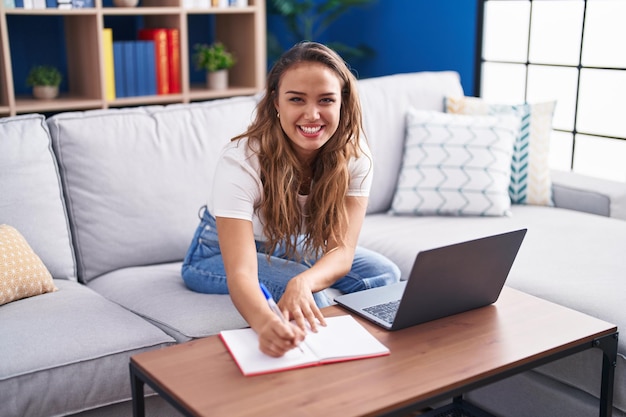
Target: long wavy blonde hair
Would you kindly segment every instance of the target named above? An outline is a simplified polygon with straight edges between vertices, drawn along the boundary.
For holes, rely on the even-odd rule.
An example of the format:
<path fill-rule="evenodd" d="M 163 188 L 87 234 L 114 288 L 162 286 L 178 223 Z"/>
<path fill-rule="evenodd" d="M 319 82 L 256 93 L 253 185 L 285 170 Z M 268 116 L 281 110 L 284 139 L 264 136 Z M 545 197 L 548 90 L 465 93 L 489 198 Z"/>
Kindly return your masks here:
<path fill-rule="evenodd" d="M 347 215 L 346 198 L 350 178 L 348 164 L 350 158 L 360 156 L 360 142 L 363 130 L 361 109 L 355 78 L 341 57 L 330 48 L 315 42 L 300 42 L 284 53 L 268 74 L 265 93 L 258 105 L 255 119 L 244 133 L 232 139 L 249 138 L 248 145 L 258 156 L 260 164 L 260 176 L 263 186 L 263 197 L 254 209 L 262 220 L 268 254 L 280 245 L 284 245 L 286 257 L 293 259 L 316 257 L 328 251 L 328 242 L 342 244 L 349 220 Z M 289 140 L 281 127 L 274 104 L 283 74 L 294 65 L 303 62 L 321 63 L 331 69 L 339 78 L 342 84 L 341 97 L 340 120 L 336 132 L 321 148 L 311 167 L 313 173 L 311 190 L 303 213 L 298 203 L 297 195 L 301 184 L 308 180 L 305 176 L 306 167 L 301 166 Z M 303 252 L 299 254 L 295 237 L 304 235 Z"/>

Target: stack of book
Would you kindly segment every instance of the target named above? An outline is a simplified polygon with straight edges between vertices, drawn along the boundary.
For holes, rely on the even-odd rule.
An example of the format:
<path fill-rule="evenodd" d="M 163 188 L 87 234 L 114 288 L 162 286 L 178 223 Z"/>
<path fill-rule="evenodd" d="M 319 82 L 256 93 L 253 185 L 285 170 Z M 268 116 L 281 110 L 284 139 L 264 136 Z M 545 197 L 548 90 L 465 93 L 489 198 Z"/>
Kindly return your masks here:
<path fill-rule="evenodd" d="M 111 28 L 104 28 L 103 41 L 105 59 L 106 99 L 111 100 L 117 98 L 163 94 L 175 94 L 181 92 L 180 73 L 180 53 L 179 30 L 170 28 L 141 29 L 136 40 L 113 41 L 113 36 Z"/>
<path fill-rule="evenodd" d="M 94 8 L 94 0 L 5 0 L 3 1 L 5 8 L 10 9 L 15 8 L 34 9 L 55 8 L 61 9 Z"/>

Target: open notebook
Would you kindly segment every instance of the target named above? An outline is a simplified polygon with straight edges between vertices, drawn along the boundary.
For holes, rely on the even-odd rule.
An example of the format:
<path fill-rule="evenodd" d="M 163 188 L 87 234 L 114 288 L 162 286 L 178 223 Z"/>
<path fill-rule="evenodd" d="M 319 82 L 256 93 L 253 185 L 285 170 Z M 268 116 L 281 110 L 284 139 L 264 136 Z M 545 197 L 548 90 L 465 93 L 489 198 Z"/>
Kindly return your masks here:
<path fill-rule="evenodd" d="M 336 316 L 326 318 L 327 327 L 318 326 L 318 333 L 309 332 L 301 346 L 303 353 L 296 347 L 279 358 L 273 358 L 259 351 L 257 334 L 250 328 L 221 331 L 219 335 L 229 351 L 243 374 L 249 376 L 338 362 L 388 355 L 390 351 L 350 315 Z"/>

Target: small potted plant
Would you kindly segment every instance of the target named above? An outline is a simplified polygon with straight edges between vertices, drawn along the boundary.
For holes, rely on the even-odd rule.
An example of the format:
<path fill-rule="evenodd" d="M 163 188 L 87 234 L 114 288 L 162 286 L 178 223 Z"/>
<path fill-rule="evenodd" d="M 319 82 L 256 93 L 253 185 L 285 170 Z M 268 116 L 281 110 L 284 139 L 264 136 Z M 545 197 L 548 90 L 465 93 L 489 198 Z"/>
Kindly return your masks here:
<path fill-rule="evenodd" d="M 198 44 L 194 45 L 195 52 L 193 56 L 197 69 L 206 71 L 207 79 L 207 84 L 210 89 L 220 90 L 228 88 L 228 70 L 233 67 L 236 62 L 234 55 L 230 52 L 226 50 L 225 46 L 220 42 L 216 42 L 210 45 L 204 44 Z"/>
<path fill-rule="evenodd" d="M 59 70 L 55 66 L 41 65 L 33 67 L 30 71 L 27 78 L 27 85 L 32 86 L 33 88 L 33 97 L 40 99 L 52 99 L 58 96 L 59 86 L 62 80 L 62 76 Z"/>

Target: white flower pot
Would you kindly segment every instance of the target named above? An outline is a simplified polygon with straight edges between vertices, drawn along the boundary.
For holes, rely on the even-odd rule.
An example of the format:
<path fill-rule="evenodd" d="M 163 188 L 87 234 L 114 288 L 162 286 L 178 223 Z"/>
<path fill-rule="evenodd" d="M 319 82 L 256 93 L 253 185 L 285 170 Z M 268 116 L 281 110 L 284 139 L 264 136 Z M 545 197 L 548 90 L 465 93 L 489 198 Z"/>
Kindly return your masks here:
<path fill-rule="evenodd" d="M 138 5 L 139 1 L 140 0 L 113 0 L 113 4 L 117 7 L 135 7 Z"/>
<path fill-rule="evenodd" d="M 33 86 L 33 96 L 38 99 L 42 99 L 46 100 L 53 99 L 57 97 L 59 92 L 59 86 Z"/>
<path fill-rule="evenodd" d="M 207 72 L 206 76 L 208 88 L 212 90 L 224 90 L 228 88 L 228 70 L 224 69 L 225 70 L 220 70 L 213 72 Z"/>

